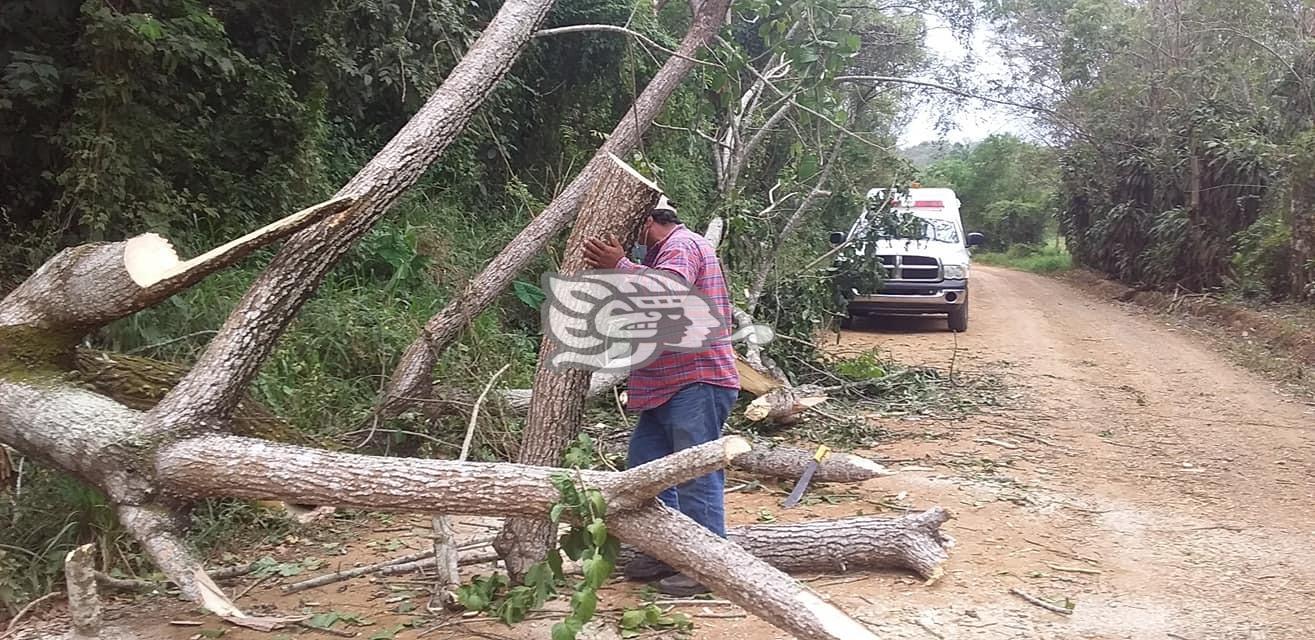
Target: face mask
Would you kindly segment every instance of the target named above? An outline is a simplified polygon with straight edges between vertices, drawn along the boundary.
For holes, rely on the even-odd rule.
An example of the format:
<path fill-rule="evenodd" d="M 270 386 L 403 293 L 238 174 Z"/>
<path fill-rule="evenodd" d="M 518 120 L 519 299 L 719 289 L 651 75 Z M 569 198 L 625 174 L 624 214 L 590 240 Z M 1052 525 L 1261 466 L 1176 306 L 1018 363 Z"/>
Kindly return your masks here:
<path fill-rule="evenodd" d="M 646 244 L 648 224 L 643 224 L 640 229 L 631 250 L 632 262 L 642 263 L 646 256 L 648 248 Z"/>

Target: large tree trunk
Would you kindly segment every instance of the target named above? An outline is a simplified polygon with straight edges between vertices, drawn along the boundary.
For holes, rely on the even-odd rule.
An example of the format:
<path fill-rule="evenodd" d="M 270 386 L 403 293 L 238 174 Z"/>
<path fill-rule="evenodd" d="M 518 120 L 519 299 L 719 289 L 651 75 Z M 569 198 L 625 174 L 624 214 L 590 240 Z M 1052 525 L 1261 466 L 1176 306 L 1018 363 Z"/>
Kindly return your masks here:
<path fill-rule="evenodd" d="M 566 448 L 581 430 L 586 393 L 590 385 L 591 371 L 579 368 L 561 369 L 551 364 L 559 346 L 545 337 L 541 345 L 526 426 L 522 434 L 517 460 L 521 464 L 558 466 Z M 660 193 L 656 186 L 614 156 L 609 156 L 610 162 L 600 170 L 594 187 L 584 201 L 579 218 L 571 234 L 559 272 L 560 276 L 574 276 L 585 270 L 584 245 L 591 238 L 622 237 L 627 247 L 642 219 L 657 202 Z M 556 532 L 556 525 L 545 519 L 516 518 L 508 521 L 495 544 L 513 580 L 518 582 L 531 565 L 544 559 Z"/>
<path fill-rule="evenodd" d="M 715 37 L 727 18 L 731 0 L 704 0 L 694 13 L 690 27 L 677 51 L 678 55 L 669 58 L 640 94 L 597 153 L 571 183 L 538 215 L 446 307 L 428 321 L 421 334 L 407 349 L 392 374 L 372 418 L 392 417 L 412 404 L 426 401 L 432 388 L 432 371 L 438 358 L 475 316 L 490 304 L 546 245 L 548 241 L 574 217 L 583 199 L 612 154 L 624 158 L 635 146 L 660 113 L 663 106 L 695 64 L 694 58 Z"/>

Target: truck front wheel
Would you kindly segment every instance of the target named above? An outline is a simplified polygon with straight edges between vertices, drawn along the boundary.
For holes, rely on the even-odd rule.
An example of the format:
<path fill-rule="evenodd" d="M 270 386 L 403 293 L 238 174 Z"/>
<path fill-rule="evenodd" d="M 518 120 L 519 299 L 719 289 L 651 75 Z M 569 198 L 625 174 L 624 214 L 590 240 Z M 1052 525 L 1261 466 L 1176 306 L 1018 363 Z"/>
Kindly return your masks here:
<path fill-rule="evenodd" d="M 951 309 L 948 315 L 948 323 L 949 329 L 953 332 L 966 332 L 968 325 L 968 301 L 966 300 L 961 304 L 956 306 Z"/>

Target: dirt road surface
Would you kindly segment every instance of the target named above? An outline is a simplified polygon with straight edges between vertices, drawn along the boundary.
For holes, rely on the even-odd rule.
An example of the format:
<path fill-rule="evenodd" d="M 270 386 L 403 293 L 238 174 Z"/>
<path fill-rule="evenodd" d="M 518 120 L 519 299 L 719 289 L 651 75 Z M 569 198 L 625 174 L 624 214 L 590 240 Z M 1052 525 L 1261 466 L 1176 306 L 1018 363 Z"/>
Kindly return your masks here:
<path fill-rule="evenodd" d="M 1161 320 L 1084 293 L 1061 281 L 983 266 L 974 271 L 970 331 L 957 337 L 945 331 L 944 320 L 884 320 L 844 333 L 835 351 L 854 354 L 877 348 L 909 363 L 1003 373 L 1017 398 L 1012 407 L 958 421 L 882 419 L 894 440 L 870 453 L 904 472 L 844 490 L 920 508 L 940 504 L 956 515 L 945 528 L 957 541 L 945 578 L 930 587 L 899 572 L 801 578 L 888 639 L 1311 640 L 1315 635 L 1315 407 L 1306 399 L 1281 395 L 1272 384 L 1234 366 L 1199 337 Z M 271 582 L 251 591 L 243 606 L 273 605 L 286 612 L 301 606 L 358 612 L 378 625 L 360 629 L 361 638 L 408 617 L 392 613 L 399 587 L 360 580 L 284 597 Z M 692 637 L 725 640 L 769 640 L 787 636 L 733 607 L 716 604 L 680 607 L 697 623 Z M 778 495 L 732 494 L 727 516 L 736 523 L 756 521 L 766 509 L 782 521 L 853 515 L 863 509 L 856 502 L 780 511 Z M 171 609 L 144 616 L 140 607 L 118 612 L 123 621 L 146 637 L 184 639 L 197 632 L 163 623 L 196 614 L 170 604 Z M 496 638 L 545 638 L 552 620 L 526 622 L 512 630 L 498 624 L 458 625 L 436 630 L 425 638 L 469 638 L 474 630 Z M 380 559 L 379 540 L 347 540 L 352 554 L 334 562 Z M 1052 613 L 1010 593 L 1013 589 L 1074 608 L 1071 616 Z M 604 607 L 633 603 L 633 590 L 622 587 L 605 599 Z M 411 545 L 423 548 L 424 520 L 417 520 Z M 230 628 L 229 639 L 270 637 Z M 417 638 L 417 630 L 403 629 L 396 638 Z"/>

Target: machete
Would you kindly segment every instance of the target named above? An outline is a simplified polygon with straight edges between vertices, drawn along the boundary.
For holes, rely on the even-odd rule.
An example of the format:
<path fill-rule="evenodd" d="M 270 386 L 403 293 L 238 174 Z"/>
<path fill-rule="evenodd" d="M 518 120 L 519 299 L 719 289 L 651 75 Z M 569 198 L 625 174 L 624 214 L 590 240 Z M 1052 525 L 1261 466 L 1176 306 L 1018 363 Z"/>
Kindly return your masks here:
<path fill-rule="evenodd" d="M 819 445 L 812 459 L 807 465 L 792 491 L 783 504 L 783 508 L 791 508 L 799 503 L 813 476 L 819 468 L 821 461 L 829 454 L 829 448 L 825 445 Z"/>

